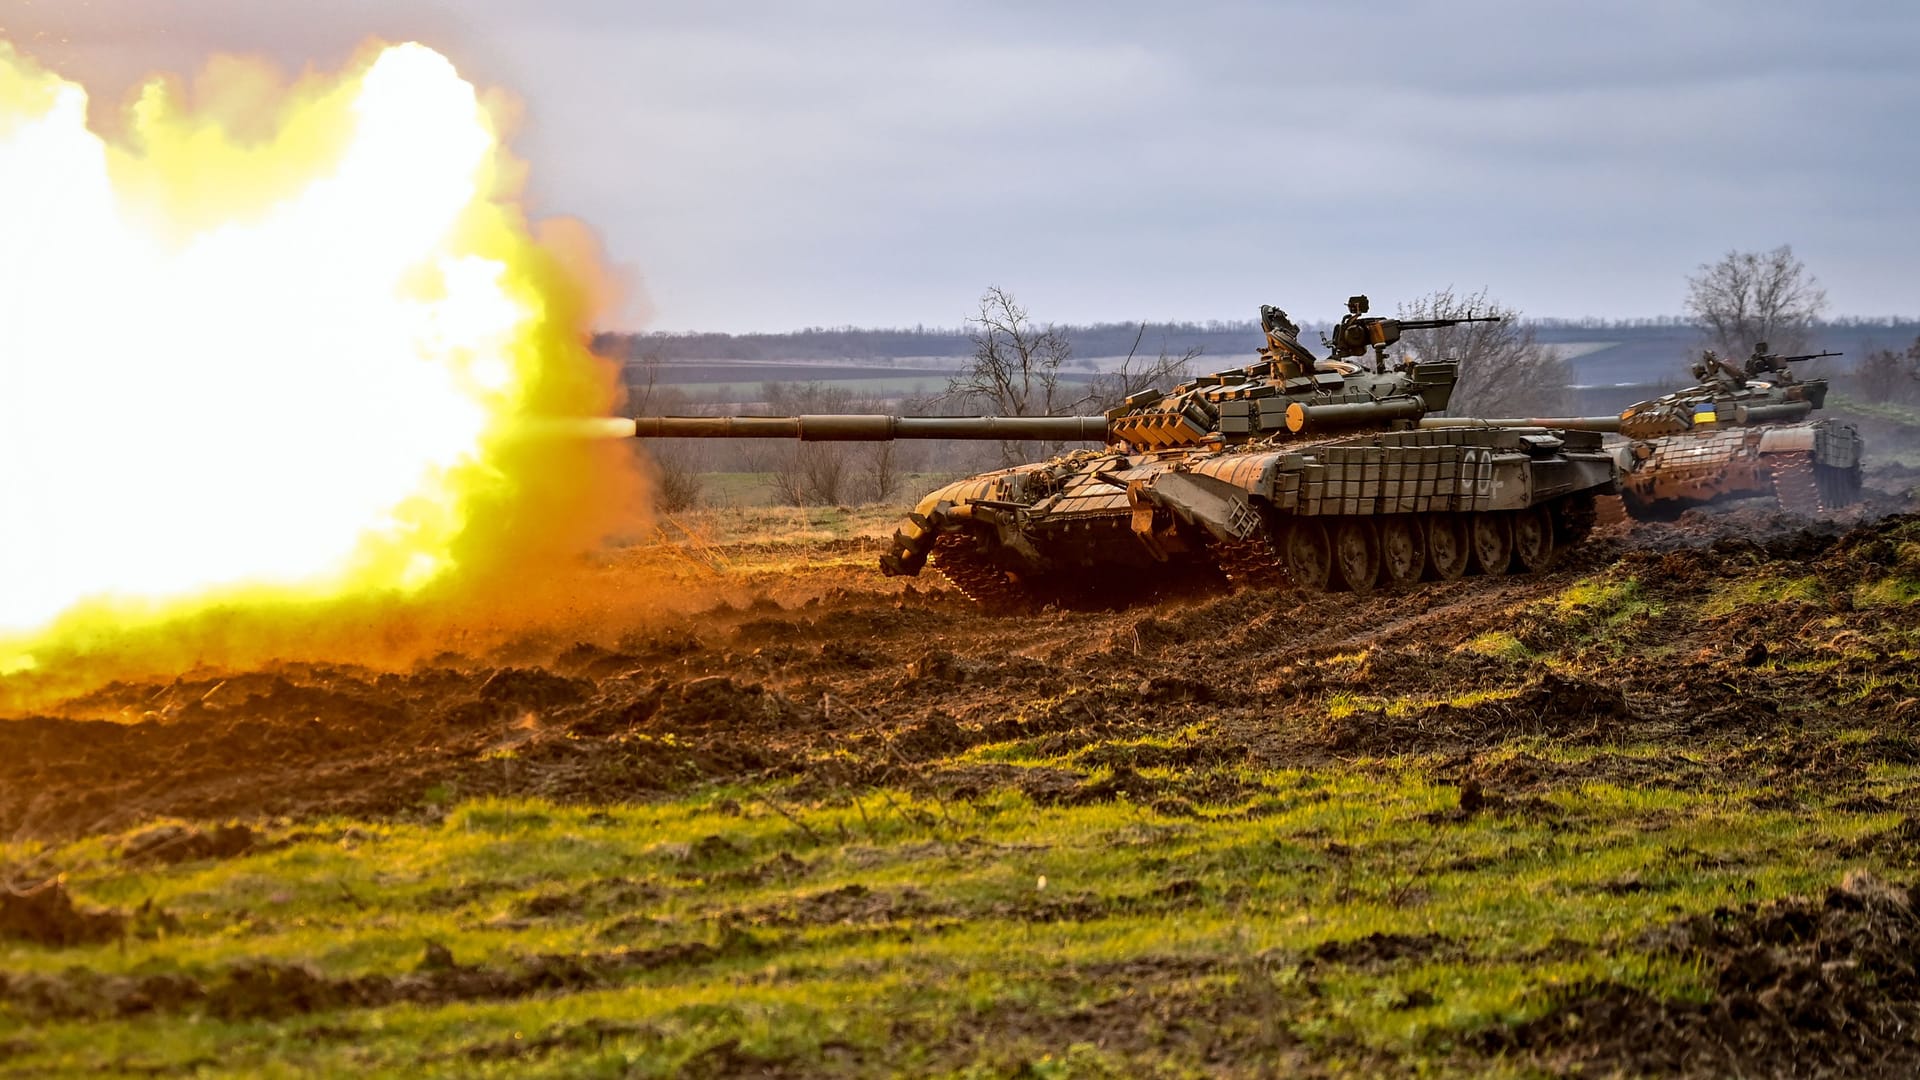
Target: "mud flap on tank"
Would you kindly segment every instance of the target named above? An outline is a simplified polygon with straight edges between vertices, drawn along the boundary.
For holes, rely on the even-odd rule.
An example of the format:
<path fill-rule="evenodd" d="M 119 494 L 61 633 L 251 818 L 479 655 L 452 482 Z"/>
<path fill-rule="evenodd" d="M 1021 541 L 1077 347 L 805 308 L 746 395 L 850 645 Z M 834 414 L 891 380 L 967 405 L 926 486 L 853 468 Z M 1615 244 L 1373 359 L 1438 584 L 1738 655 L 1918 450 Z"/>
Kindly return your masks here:
<path fill-rule="evenodd" d="M 1187 550 L 1187 546 L 1177 532 L 1169 514 L 1162 524 L 1159 504 L 1145 481 L 1135 480 L 1127 484 L 1128 501 L 1131 508 L 1130 527 L 1133 534 L 1147 552 L 1158 562 L 1168 562 L 1174 553 Z"/>
<path fill-rule="evenodd" d="M 1169 510 L 1182 521 L 1203 527 L 1216 539 L 1226 542 L 1239 542 L 1251 539 L 1262 531 L 1263 521 L 1244 489 L 1213 477 L 1180 471 L 1171 471 L 1155 477 L 1143 495 L 1154 503 Z"/>
<path fill-rule="evenodd" d="M 1830 509 L 1854 505 L 1861 500 L 1862 479 L 1860 466 L 1856 464 L 1850 468 L 1837 467 L 1824 465 L 1816 459 L 1813 469 L 1823 505 Z"/>

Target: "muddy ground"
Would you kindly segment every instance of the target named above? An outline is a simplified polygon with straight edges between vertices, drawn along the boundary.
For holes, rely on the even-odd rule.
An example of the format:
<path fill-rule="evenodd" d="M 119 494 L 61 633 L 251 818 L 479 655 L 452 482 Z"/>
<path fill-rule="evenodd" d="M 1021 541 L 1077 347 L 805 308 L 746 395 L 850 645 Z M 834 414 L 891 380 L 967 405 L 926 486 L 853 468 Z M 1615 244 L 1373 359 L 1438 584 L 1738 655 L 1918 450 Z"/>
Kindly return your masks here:
<path fill-rule="evenodd" d="M 790 564 L 757 580 L 720 582 L 706 611 L 640 619 L 619 635 L 574 642 L 561 630 L 480 655 L 446 654 L 405 672 L 308 661 L 110 684 L 0 723 L 0 838 L 55 841 L 136 831 L 157 818 L 292 824 L 326 814 L 430 820 L 455 800 L 498 794 L 601 804 L 684 792 L 707 782 L 791 778 L 822 791 L 888 784 L 957 794 L 1016 783 L 1038 802 L 1126 799 L 1174 809 L 1232 800 L 1233 765 L 1284 767 L 1421 753 L 1460 783 L 1462 814 L 1594 780 L 1698 790 L 1768 787 L 1784 798 L 1856 778 L 1875 765 L 1920 763 L 1920 660 L 1832 625 L 1843 614 L 1906 633 L 1920 626 L 1910 602 L 1854 611 L 1860 588 L 1920 571 L 1905 503 L 1883 496 L 1872 514 L 1831 523 L 1789 519 L 1762 505 L 1688 516 L 1675 525 L 1613 526 L 1539 576 L 1478 579 L 1367 598 L 1303 596 L 1285 591 L 1195 592 L 1121 609 L 984 613 L 932 577 L 901 583 L 839 560 Z M 1647 929 L 1657 948 L 1696 951 L 1724 989 L 1713 1002 L 1686 1007 L 1615 986 L 1576 987 L 1544 1018 L 1486 1036 L 1460 1054 L 1523 1055 L 1570 1072 L 1770 1073 L 1798 1053 L 1812 1075 L 1914 1066 L 1916 916 L 1902 889 L 1866 878 L 1799 904 L 1729 912 L 1719 921 Z M 1202 722 L 1209 735 L 1153 762 L 1138 756 L 1104 773 L 952 763 L 967 747 L 1019 738 L 1072 749 Z M 1540 607 L 1597 574 L 1637 583 L 1624 625 L 1600 626 L 1606 613 L 1544 616 Z M 1739 582 L 1788 575 L 1815 578 L 1824 599 L 1756 601 L 1712 618 L 1682 617 Z M 1661 743 L 1665 755 L 1599 755 L 1580 763 L 1510 754 L 1488 767 L 1482 753 L 1532 735 L 1572 744 Z M 210 857 L 245 849 L 253 834 L 244 827 L 163 833 L 140 858 Z M 838 541 L 834 553 L 879 557 L 882 539 Z M 1920 792 L 1907 791 L 1884 808 L 1920 813 Z M 622 557 L 642 576 L 654 556 L 639 548 Z M 1413 709 L 1375 707 L 1374 699 L 1428 701 Z M 1510 651 L 1482 647 L 1490 635 L 1508 635 Z M 1873 735 L 1836 741 L 1839 726 Z"/>
<path fill-rule="evenodd" d="M 814 773 L 897 779 L 971 745 L 1018 737 L 1111 738 L 1126 728 L 1171 729 L 1206 715 L 1229 733 L 1211 753 L 1248 764 L 1281 766 L 1367 755 L 1471 751 L 1527 731 L 1606 740 L 1773 730 L 1782 701 L 1807 704 L 1847 692 L 1830 677 L 1761 667 L 1821 646 L 1803 640 L 1803 627 L 1830 612 L 1803 604 L 1764 604 L 1706 625 L 1688 618 L 1636 628 L 1662 659 L 1623 658 L 1604 680 L 1556 676 L 1542 665 L 1461 649 L 1488 632 L 1508 633 L 1539 652 L 1566 646 L 1567 626 L 1530 617 L 1524 609 L 1611 565 L 1635 574 L 1644 600 L 1688 605 L 1724 582 L 1790 565 L 1843 584 L 1898 570 L 1901 553 L 1880 538 L 1908 520 L 1898 516 L 1852 527 L 1750 510 L 1606 532 L 1540 576 L 1470 579 L 1396 595 L 1306 597 L 1286 591 L 1198 592 L 1110 611 L 983 612 L 932 575 L 903 583 L 842 565 L 782 572 L 778 601 L 764 594 L 653 622 L 608 645 L 529 640 L 487 656 L 446 655 L 404 673 L 306 661 L 110 685 L 0 724 L 0 836 L 51 840 L 122 831 L 159 816 L 207 819 L 421 813 L 423 793 L 530 795 L 581 801 L 627 800 L 715 779 Z M 1906 719 L 1920 699 L 1920 664 L 1889 656 L 1874 666 L 1885 685 L 1861 701 L 1833 701 L 1862 721 Z M 1520 690 L 1517 697 L 1467 709 L 1441 704 L 1418 716 L 1326 715 L 1328 695 L 1455 697 L 1483 690 Z M 1333 677 L 1322 660 L 1363 653 L 1364 662 Z"/>

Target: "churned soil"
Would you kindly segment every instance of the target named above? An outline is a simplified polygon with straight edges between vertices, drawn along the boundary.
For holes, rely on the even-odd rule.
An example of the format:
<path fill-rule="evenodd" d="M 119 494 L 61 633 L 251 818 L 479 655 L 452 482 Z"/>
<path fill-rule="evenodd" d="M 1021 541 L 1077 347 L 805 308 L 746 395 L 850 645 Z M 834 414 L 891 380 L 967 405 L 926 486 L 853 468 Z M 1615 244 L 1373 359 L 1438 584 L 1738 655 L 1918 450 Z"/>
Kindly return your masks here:
<path fill-rule="evenodd" d="M 1495 1028 L 1482 1035 L 1480 1050 L 1506 1054 L 1521 1053 L 1575 1075 L 1822 1076 L 1910 1076 L 1920 1069 L 1920 1042 L 1913 1035 L 1920 1018 L 1920 918 L 1907 889 L 1857 871 L 1821 897 L 1724 908 L 1647 932 L 1643 945 L 1688 959 L 1709 973 L 1715 996 L 1707 1002 L 1664 1000 L 1612 982 L 1574 987 L 1547 1014 L 1514 1028 Z"/>
<path fill-rule="evenodd" d="M 1037 737 L 1051 754 L 1086 749 L 1095 768 L 1102 744 L 1207 720 L 1208 736 L 1134 765 L 1289 765 L 1414 752 L 1463 754 L 1528 733 L 1595 742 L 1766 733 L 1778 735 L 1742 763 L 1814 779 L 1920 753 L 1895 739 L 1833 747 L 1782 719 L 1783 708 L 1842 703 L 1835 678 L 1790 663 L 1848 652 L 1832 632 L 1808 629 L 1849 604 L 1850 590 L 1900 569 L 1899 515 L 1850 528 L 1747 510 L 1602 534 L 1537 576 L 1472 579 L 1363 598 L 1212 589 L 1120 609 L 985 613 L 931 576 L 905 585 L 838 565 L 821 570 L 814 595 L 785 605 L 760 595 L 637 626 L 614 640 L 516 645 L 492 655 L 445 654 L 408 671 L 309 661 L 108 684 L 29 715 L 0 719 L 0 836 L 53 840 L 133 830 L 158 819 L 252 820 L 325 814 L 408 815 L 437 800 L 501 794 L 596 802 L 647 797 L 711 780 L 796 776 L 843 783 L 1025 784 L 1044 802 L 1111 798 L 1071 771 L 942 766 L 938 763 L 979 744 Z M 1641 610 L 1615 617 L 1635 648 L 1608 659 L 1604 674 L 1564 674 L 1535 661 L 1462 646 L 1502 633 L 1532 652 L 1579 660 L 1600 618 L 1543 604 L 1601 571 L 1632 583 Z M 1878 675 L 1878 690 L 1843 707 L 1859 721 L 1920 722 L 1920 663 L 1869 649 L 1843 661 Z M 1689 613 L 1727 583 L 1788 572 L 1826 583 L 1825 602 L 1752 605 L 1709 620 Z M 245 831 L 150 835 L 148 858 L 196 858 L 245 850 Z M 1219 799 L 1232 791 L 1186 790 L 1121 770 L 1099 782 L 1137 798 Z M 1550 770 L 1490 778 L 1509 789 L 1553 782 Z M 1874 617 L 1914 623 L 1908 605 Z M 784 576 L 791 597 L 805 571 Z"/>
<path fill-rule="evenodd" d="M 1204 586 L 1132 606 L 984 612 L 932 576 L 904 583 L 833 560 L 793 564 L 700 610 L 572 636 L 564 625 L 504 648 L 443 654 L 404 671 L 311 660 L 111 682 L 0 722 L 0 836 L 22 841 L 117 836 L 119 858 L 160 863 L 241 856 L 260 845 L 264 825 L 330 815 L 429 820 L 455 801 L 498 794 L 592 804 L 658 798 L 715 781 L 790 780 L 801 794 L 885 786 L 962 797 L 1013 786 L 1044 806 L 1126 799 L 1168 814 L 1243 801 L 1262 770 L 1426 755 L 1461 793 L 1457 816 L 1497 807 L 1552 816 L 1545 794 L 1596 780 L 1653 788 L 1803 791 L 1855 781 L 1876 765 L 1920 763 L 1920 660 L 1843 626 L 1867 602 L 1877 626 L 1920 631 L 1920 614 L 1884 583 L 1920 580 L 1920 519 L 1898 514 L 1813 523 L 1750 507 L 1658 525 L 1611 526 L 1537 576 L 1476 578 L 1363 598 Z M 1657 999 L 1615 983 L 1573 986 L 1538 1020 L 1488 1031 L 1458 1053 L 1521 1058 L 1561 1072 L 1770 1075 L 1788 1061 L 1803 1075 L 1894 1074 L 1920 1068 L 1915 906 L 1906 888 L 1861 875 L 1819 898 L 1754 906 L 1648 930 L 1644 948 L 1695 959 L 1717 992 L 1703 1004 Z M 661 951 L 528 958 L 516 968 L 474 968 L 430 949 L 414 973 L 327 978 L 299 965 L 261 962 L 213 976 L 0 975 L 0 999 L 47 1018 L 195 1011 L 258 1020 L 344 1005 L 476 1000 L 607 985 L 635 967 L 705 965 L 770 939 L 762 935 Z M 804 862 L 765 867 L 797 887 L 790 904 L 736 915 L 765 934 L 943 913 L 913 888 L 806 890 Z M 137 914 L 76 908 L 58 877 L 20 878 L 0 886 L 0 935 L 54 947 L 114 939 Z M 1442 937 L 1377 935 L 1321 948 L 1306 965 L 1363 967 L 1449 956 L 1461 946 Z M 1653 745 L 1655 753 L 1551 757 L 1481 752 L 1530 735 L 1586 746 Z M 963 755 L 972 746 L 1026 740 L 1059 765 L 1014 768 Z M 1861 842 L 1891 863 L 1920 858 L 1920 816 Z M 1050 894 L 1004 916 L 1039 922 L 1084 918 L 1092 898 Z M 1254 1032 L 1232 1051 L 1292 1054 L 1281 1035 Z M 1152 911 L 1170 897 L 1145 894 L 1116 901 Z M 877 560 L 883 540 L 840 542 Z M 1182 1015 L 1234 1005 L 1212 1000 L 1181 1004 Z M 1920 797 L 1873 808 L 1920 813 Z M 1152 991 L 1128 1007 L 1168 1008 Z M 540 904 L 587 903 L 558 893 Z"/>

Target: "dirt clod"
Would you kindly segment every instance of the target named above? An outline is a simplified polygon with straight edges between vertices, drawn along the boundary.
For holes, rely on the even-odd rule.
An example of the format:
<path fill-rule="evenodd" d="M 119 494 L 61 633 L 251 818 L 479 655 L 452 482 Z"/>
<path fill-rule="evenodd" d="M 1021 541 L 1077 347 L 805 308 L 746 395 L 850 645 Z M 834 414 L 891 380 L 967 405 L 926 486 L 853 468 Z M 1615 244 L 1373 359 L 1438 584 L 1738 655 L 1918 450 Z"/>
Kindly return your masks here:
<path fill-rule="evenodd" d="M 243 855 L 255 846 L 257 836 L 248 825 L 231 823 L 204 829 L 181 823 L 162 823 L 141 830 L 129 836 L 117 849 L 121 859 L 130 862 L 149 861 L 170 864 L 207 859 L 223 859 Z"/>
<path fill-rule="evenodd" d="M 128 918 L 124 913 L 107 909 L 85 908 L 76 905 L 67 890 L 64 878 L 55 877 L 25 888 L 0 883 L 0 938 L 54 947 L 67 947 L 116 940 L 124 933 Z"/>

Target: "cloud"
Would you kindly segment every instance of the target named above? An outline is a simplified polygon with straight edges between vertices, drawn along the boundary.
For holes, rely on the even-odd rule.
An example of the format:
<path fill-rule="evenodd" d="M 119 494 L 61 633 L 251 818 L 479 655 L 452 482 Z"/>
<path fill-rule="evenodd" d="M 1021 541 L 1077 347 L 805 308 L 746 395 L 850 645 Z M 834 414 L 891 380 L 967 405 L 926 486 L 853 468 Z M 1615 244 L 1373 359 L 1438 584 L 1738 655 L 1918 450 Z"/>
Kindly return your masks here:
<path fill-rule="evenodd" d="M 1445 285 L 1480 288 L 1533 314 L 1623 316 L 1677 311 L 1688 271 L 1728 249 L 1793 244 L 1827 285 L 1837 312 L 1914 312 L 1916 212 L 1907 193 L 1920 145 L 1903 135 L 1920 103 L 1920 8 L 1888 0 L 1823 11 L 1779 0 L 1640 0 L 1584 7 L 1484 0 L 1439 5 L 1390 0 L 1368 5 L 1120 0 L 1097 8 L 1010 0 L 663 2 L 349 0 L 325 5 L 266 5 L 244 0 L 97 0 L 59 25 L 61 62 L 183 66 L 214 47 L 270 52 L 287 65 L 336 62 L 367 34 L 420 37 L 446 49 L 479 81 L 507 86 L 527 103 L 517 149 L 532 162 L 536 206 L 583 217 L 603 230 L 613 254 L 645 269 L 662 328 L 774 329 L 813 324 L 957 323 L 987 283 L 1009 286 L 1040 316 L 1062 320 L 1244 317 L 1267 299 L 1314 317 L 1333 315 L 1347 293 L 1367 290 L 1385 303 Z M 0 26 L 17 26 L 26 8 L 0 1 Z"/>

